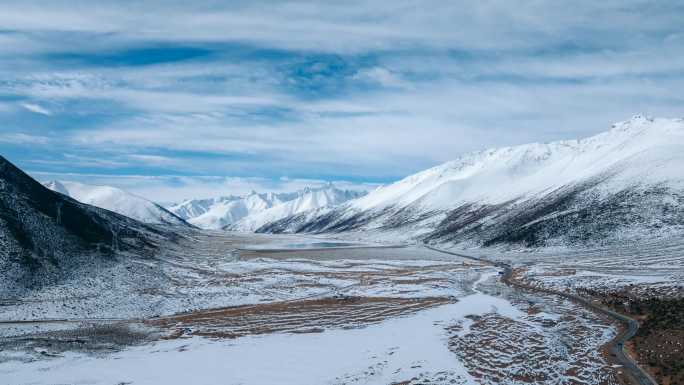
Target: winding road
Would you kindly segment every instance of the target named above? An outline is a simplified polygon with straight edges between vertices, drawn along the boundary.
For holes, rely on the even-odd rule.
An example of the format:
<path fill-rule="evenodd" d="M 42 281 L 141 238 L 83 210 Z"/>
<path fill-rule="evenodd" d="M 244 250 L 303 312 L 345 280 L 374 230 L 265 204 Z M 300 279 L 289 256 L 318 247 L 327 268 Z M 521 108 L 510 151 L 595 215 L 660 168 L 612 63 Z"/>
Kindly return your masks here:
<path fill-rule="evenodd" d="M 624 350 L 624 344 L 635 335 L 639 327 L 639 323 L 634 319 L 606 308 L 595 303 L 588 299 L 577 295 L 550 289 L 536 287 L 524 284 L 517 281 L 513 278 L 513 271 L 511 265 L 502 262 L 494 261 L 479 257 L 448 251 L 426 245 L 424 246 L 430 250 L 473 260 L 489 264 L 503 269 L 503 274 L 500 280 L 508 285 L 522 289 L 560 296 L 576 302 L 594 311 L 605 315 L 623 324 L 624 328 L 608 343 L 609 351 L 624 368 L 632 383 L 636 385 L 658 385 L 656 381 L 631 358 Z"/>

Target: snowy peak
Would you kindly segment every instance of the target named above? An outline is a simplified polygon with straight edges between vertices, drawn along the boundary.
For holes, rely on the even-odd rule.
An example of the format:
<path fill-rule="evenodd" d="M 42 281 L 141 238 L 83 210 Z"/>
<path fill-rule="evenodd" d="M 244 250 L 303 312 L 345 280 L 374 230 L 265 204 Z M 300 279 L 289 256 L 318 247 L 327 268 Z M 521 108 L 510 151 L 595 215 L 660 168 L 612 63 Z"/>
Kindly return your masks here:
<path fill-rule="evenodd" d="M 68 196 L 80 202 L 109 210 L 139 221 L 152 224 L 162 224 L 187 226 L 186 222 L 180 218 L 157 204 L 138 196 L 125 191 L 121 189 L 109 186 L 98 186 L 66 181 L 49 181 L 44 184 L 44 186 L 54 191 Z"/>
<path fill-rule="evenodd" d="M 68 191 L 64 185 L 60 182 L 55 180 L 44 183 L 45 186 L 50 189 L 56 192 L 58 192 L 65 195 L 69 195 Z"/>
<path fill-rule="evenodd" d="M 299 192 L 299 194 L 297 198 L 284 204 L 294 212 L 302 212 L 319 208 L 335 206 L 340 204 L 363 196 L 366 192 L 361 192 L 349 190 L 342 190 L 335 187 L 331 182 L 319 188 L 307 188 Z"/>
<path fill-rule="evenodd" d="M 205 229 L 236 229 L 244 231 L 250 231 L 254 229 L 256 224 L 262 223 L 264 219 L 257 219 L 253 221 L 249 218 L 267 218 L 271 220 L 279 219 L 287 215 L 317 208 L 333 206 L 360 197 L 365 193 L 338 189 L 331 182 L 319 187 L 308 187 L 295 192 L 278 193 L 272 192 L 260 193 L 253 190 L 244 196 L 231 196 L 207 199 L 188 200 L 176 205 L 170 206 L 169 210 L 192 224 Z M 262 212 L 266 214 L 260 216 Z M 242 223 L 238 227 L 237 223 Z"/>
<path fill-rule="evenodd" d="M 364 192 L 337 189 L 331 182 L 318 188 L 312 188 L 308 187 L 299 191 L 296 198 L 257 213 L 247 216 L 234 224 L 228 227 L 230 230 L 245 231 L 254 231 L 266 224 L 293 215 L 311 211 L 327 207 L 333 207 L 362 196 L 366 193 Z"/>
<path fill-rule="evenodd" d="M 631 119 L 613 124 L 611 128 L 611 132 L 624 132 L 633 130 L 637 130 L 641 128 L 654 128 L 656 129 L 660 127 L 660 125 L 652 124 L 656 122 L 654 118 L 639 114 L 632 116 Z"/>
<path fill-rule="evenodd" d="M 226 196 L 224 197 L 220 197 L 204 199 L 189 199 L 177 204 L 172 205 L 167 207 L 168 210 L 183 219 L 186 220 L 199 216 L 205 213 L 213 206 L 217 204 L 224 203 L 241 199 L 239 196 Z"/>
<path fill-rule="evenodd" d="M 673 153 L 673 147 L 684 145 L 684 122 L 680 119 L 653 119 L 638 115 L 627 121 L 618 123 L 609 131 L 586 139 L 545 143 L 537 143 L 479 151 L 467 154 L 457 159 L 413 175 L 393 184 L 382 187 L 351 204 L 360 210 L 392 206 L 406 206 L 421 199 L 429 200 L 426 194 L 437 189 L 444 190 L 449 184 L 453 193 L 447 201 L 432 200 L 436 208 L 442 208 L 456 202 L 479 200 L 491 203 L 497 203 L 571 183 L 575 180 L 612 171 L 618 165 L 630 160 L 634 163 L 638 157 L 644 160 Z M 643 167 L 637 164 L 630 164 L 631 175 L 635 175 Z M 682 177 L 673 173 L 672 178 Z"/>
<path fill-rule="evenodd" d="M 187 218 L 188 222 L 199 227 L 207 229 L 221 229 L 234 223 L 247 216 L 260 212 L 287 201 L 295 198 L 297 194 L 287 193 L 258 193 L 252 190 L 250 193 L 242 197 L 233 196 L 210 199 L 196 200 L 190 200 L 169 208 L 171 211 L 182 217 Z"/>
<path fill-rule="evenodd" d="M 601 147 L 616 148 L 622 147 L 626 150 L 635 150 L 648 149 L 654 146 L 667 145 L 671 139 L 676 143 L 681 143 L 684 133 L 684 119 L 675 119 L 653 118 L 640 115 L 635 115 L 631 119 L 613 124 L 609 131 L 578 141 L 578 145 L 585 150 L 593 149 Z"/>

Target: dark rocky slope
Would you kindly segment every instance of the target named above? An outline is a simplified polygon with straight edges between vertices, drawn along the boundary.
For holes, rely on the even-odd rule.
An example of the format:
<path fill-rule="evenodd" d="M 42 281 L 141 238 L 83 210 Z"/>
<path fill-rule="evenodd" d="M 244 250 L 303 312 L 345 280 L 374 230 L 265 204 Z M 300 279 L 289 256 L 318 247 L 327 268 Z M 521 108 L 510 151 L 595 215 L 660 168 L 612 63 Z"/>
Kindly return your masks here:
<path fill-rule="evenodd" d="M 131 253 L 142 256 L 151 255 L 159 242 L 174 237 L 173 233 L 161 228 L 146 225 L 113 212 L 80 203 L 66 196 L 50 190 L 26 174 L 0 155 L 0 276 L 2 280 L 0 290 L 37 287 L 54 282 L 69 275 L 71 271 L 106 261 L 114 261 L 120 254 Z"/>

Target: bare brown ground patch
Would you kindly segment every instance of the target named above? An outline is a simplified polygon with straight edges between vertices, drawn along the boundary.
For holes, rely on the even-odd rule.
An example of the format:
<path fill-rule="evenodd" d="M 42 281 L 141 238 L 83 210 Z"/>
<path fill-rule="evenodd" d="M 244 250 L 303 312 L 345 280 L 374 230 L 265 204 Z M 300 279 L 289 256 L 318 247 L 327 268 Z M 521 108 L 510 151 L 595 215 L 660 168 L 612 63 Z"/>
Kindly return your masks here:
<path fill-rule="evenodd" d="M 446 328 L 450 335 L 448 348 L 457 355 L 469 372 L 479 383 L 488 384 L 509 383 L 516 384 L 565 383 L 612 385 L 617 384 L 612 371 L 603 369 L 598 355 L 592 357 L 591 352 L 596 347 L 591 343 L 582 343 L 593 338 L 590 330 L 584 326 L 572 315 L 566 315 L 557 321 L 551 322 L 530 318 L 527 323 L 518 321 L 493 313 L 469 317 L 473 321 L 465 335 L 459 335 L 464 329 L 458 325 Z M 559 333 L 567 335 L 559 337 Z"/>
<path fill-rule="evenodd" d="M 664 296 L 659 290 L 637 290 L 635 285 L 618 290 L 601 290 L 582 288 L 578 291 L 585 295 L 618 312 L 628 315 L 639 322 L 640 327 L 636 335 L 625 344 L 626 352 L 660 384 L 668 385 L 684 384 L 684 298 Z M 608 359 L 615 361 L 608 352 L 604 352 Z"/>
<path fill-rule="evenodd" d="M 300 289 L 305 288 L 327 288 L 334 289 L 335 285 L 324 281 L 346 281 L 355 286 L 389 285 L 388 287 L 396 285 L 414 285 L 418 291 L 421 287 L 432 286 L 447 286 L 452 284 L 449 273 L 460 274 L 469 268 L 460 264 L 438 264 L 426 266 L 384 266 L 378 263 L 370 265 L 364 263 L 349 265 L 355 269 L 348 270 L 338 267 L 330 270 L 314 271 L 304 271 L 290 270 L 283 268 L 264 268 L 244 273 L 238 277 L 227 277 L 223 278 L 213 277 L 209 280 L 205 281 L 207 285 L 237 287 L 243 284 L 262 281 L 267 277 L 285 274 L 291 275 L 296 280 L 295 284 L 286 281 L 282 286 L 273 285 L 269 288 L 288 289 L 292 287 Z"/>
<path fill-rule="evenodd" d="M 606 383 L 633 384 L 632 377 L 625 372 L 622 368 L 621 362 L 610 351 L 610 347 L 613 341 L 608 341 L 598 349 L 598 353 L 610 369 L 606 371 L 608 373 L 601 384 Z M 531 280 L 527 274 L 529 269 L 523 268 L 514 268 L 508 281 L 520 288 L 554 294 L 555 290 L 546 288 L 542 285 L 540 285 L 540 281 Z M 616 331 L 619 336 L 625 329 L 623 324 L 615 321 L 602 313 L 595 312 L 593 315 L 604 322 L 612 324 Z M 571 269 L 565 269 L 539 274 L 537 276 L 562 276 L 575 275 L 577 270 Z M 583 305 L 573 298 L 567 298 L 573 303 Z M 560 319 L 567 321 L 567 315 Z M 570 289 L 563 290 L 567 293 Z"/>
<path fill-rule="evenodd" d="M 663 329 L 661 330 L 652 331 L 646 335 L 638 335 L 634 337 L 631 354 L 638 358 L 640 363 L 647 368 L 652 375 L 658 380 L 661 385 L 684 384 L 684 330 Z"/>
<path fill-rule="evenodd" d="M 416 299 L 377 297 L 343 297 L 279 302 L 205 310 L 148 320 L 147 324 L 167 329 L 169 339 L 185 335 L 197 335 L 220 338 L 234 338 L 247 335 L 283 332 L 292 333 L 319 332 L 329 328 L 355 328 L 380 322 L 391 317 L 411 314 L 421 310 L 453 302 L 453 299 L 444 297 L 429 297 Z"/>

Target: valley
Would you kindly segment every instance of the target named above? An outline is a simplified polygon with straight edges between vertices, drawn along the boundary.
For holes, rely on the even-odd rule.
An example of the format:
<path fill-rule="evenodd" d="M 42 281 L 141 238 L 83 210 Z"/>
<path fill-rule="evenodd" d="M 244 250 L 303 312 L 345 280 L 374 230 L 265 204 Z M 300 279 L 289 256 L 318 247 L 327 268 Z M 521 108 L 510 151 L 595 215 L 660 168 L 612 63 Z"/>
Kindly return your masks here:
<path fill-rule="evenodd" d="M 164 207 L 122 189 L 62 181 L 40 183 L 5 159 L 0 157 L 0 376 L 10 384 L 214 384 L 217 378 L 228 384 L 602 384 L 629 385 L 674 384 L 681 379 L 681 300 L 684 293 L 684 181 L 682 173 L 683 120 L 636 117 L 614 125 L 610 131 L 582 140 L 527 145 L 476 152 L 366 193 L 339 189 L 330 184 L 289 193 L 256 193 L 187 200 Z"/>
<path fill-rule="evenodd" d="M 27 0 L 0 3 L 0 385 L 684 385 L 684 92 L 684 1 L 462 1 L 408 0 L 283 1 Z"/>
<path fill-rule="evenodd" d="M 620 366 L 612 366 L 611 359 L 600 349 L 617 335 L 619 323 L 566 298 L 542 291 L 521 290 L 498 279 L 503 270 L 487 262 L 450 254 L 415 245 L 352 243 L 323 237 L 245 234 L 186 230 L 178 242 L 165 245 L 155 258 L 122 261 L 124 271 L 137 270 L 135 282 L 112 282 L 109 290 L 91 283 L 105 278 L 68 282 L 2 303 L 0 372 L 14 384 L 91 383 L 151 383 L 145 378 L 163 379 L 165 383 L 208 383 L 220 373 L 227 383 L 344 383 L 519 384 L 544 383 L 629 384 Z M 550 285 L 526 272 L 532 260 L 517 255 L 514 264 L 515 279 L 530 285 Z M 596 265 L 601 259 L 577 256 L 573 264 Z M 534 255 L 535 265 L 554 264 L 550 257 Z M 103 270 L 98 273 L 120 280 L 122 270 Z M 657 286 L 677 288 L 676 282 L 663 277 Z M 634 281 L 634 273 L 615 272 L 615 277 Z M 561 277 L 548 267 L 548 277 Z M 318 346 L 331 348 L 322 356 Z M 578 283 L 589 275 L 577 274 Z M 654 276 L 642 268 L 641 276 Z M 572 282 L 574 274 L 561 275 Z M 504 254 L 495 260 L 509 261 Z"/>

